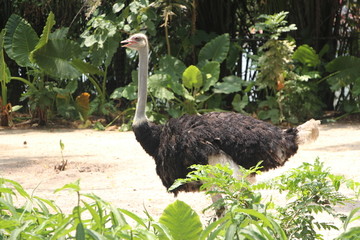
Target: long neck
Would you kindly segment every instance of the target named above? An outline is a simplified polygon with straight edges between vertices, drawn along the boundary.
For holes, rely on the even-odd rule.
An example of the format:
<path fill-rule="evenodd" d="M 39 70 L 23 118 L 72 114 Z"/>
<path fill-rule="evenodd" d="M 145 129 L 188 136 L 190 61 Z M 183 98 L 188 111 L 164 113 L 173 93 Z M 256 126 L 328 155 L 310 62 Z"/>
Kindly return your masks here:
<path fill-rule="evenodd" d="M 147 100 L 147 89 L 148 67 L 148 48 L 147 46 L 138 50 L 139 56 L 138 80 L 138 96 L 136 110 L 133 125 L 137 125 L 147 120 L 145 113 L 145 109 Z"/>

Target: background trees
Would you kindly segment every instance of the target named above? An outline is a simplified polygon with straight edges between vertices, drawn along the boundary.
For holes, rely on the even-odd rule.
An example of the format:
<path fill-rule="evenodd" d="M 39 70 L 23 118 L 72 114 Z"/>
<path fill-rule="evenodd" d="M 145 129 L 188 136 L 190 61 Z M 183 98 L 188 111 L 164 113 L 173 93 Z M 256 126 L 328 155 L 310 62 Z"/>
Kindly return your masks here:
<path fill-rule="evenodd" d="M 151 73 L 158 73 L 152 80 L 168 83 L 161 92 L 149 89 L 153 102 L 149 105 L 149 115 L 158 121 L 187 112 L 202 111 L 218 109 L 241 111 L 255 114 L 260 118 L 280 122 L 284 120 L 296 123 L 310 117 L 317 117 L 327 110 L 336 110 L 350 113 L 359 111 L 360 79 L 356 64 L 360 55 L 359 40 L 359 9 L 354 0 L 343 1 L 325 0 L 312 2 L 284 0 L 266 2 L 253 0 L 243 1 L 200 0 L 160 1 L 143 0 L 139 1 L 120 0 L 116 1 L 64 1 L 60 0 L 44 1 L 21 0 L 17 1 L 3 0 L 0 4 L 0 29 L 4 29 L 12 14 L 16 14 L 29 24 L 38 37 L 42 34 L 50 12 L 54 13 L 54 22 L 49 32 L 62 38 L 79 45 L 81 52 L 70 58 L 80 75 L 70 77 L 58 72 L 57 77 L 45 71 L 43 77 L 35 76 L 29 66 L 19 65 L 8 50 L 5 40 L 5 61 L 12 76 L 26 79 L 32 82 L 40 80 L 53 96 L 48 98 L 47 115 L 60 115 L 73 119 L 79 116 L 75 98 L 86 91 L 90 94 L 89 114 L 104 115 L 110 121 L 119 116 L 126 123 L 131 116 L 134 105 L 136 76 L 133 72 L 137 65 L 134 54 L 119 47 L 119 42 L 131 33 L 143 31 L 150 35 L 151 49 Z M 195 64 L 205 81 L 209 73 L 199 55 L 205 44 L 224 34 L 228 34 L 229 48 L 221 49 L 226 56 L 219 64 L 219 73 L 214 73 L 219 84 L 235 90 L 219 92 L 215 85 L 196 91 L 187 88 L 195 97 L 194 101 L 186 98 L 186 92 L 176 90 L 177 84 L 184 86 L 182 71 Z M 31 89 L 27 83 L 12 80 L 7 84 L 8 102 L 31 107 L 31 97 L 25 98 Z M 181 66 L 175 75 L 169 65 Z M 173 110 L 181 104 L 181 112 Z M 167 91 L 172 92 L 173 97 L 166 96 Z M 33 110 L 33 118 L 40 118 Z M 336 58 L 337 64 L 330 63 Z"/>

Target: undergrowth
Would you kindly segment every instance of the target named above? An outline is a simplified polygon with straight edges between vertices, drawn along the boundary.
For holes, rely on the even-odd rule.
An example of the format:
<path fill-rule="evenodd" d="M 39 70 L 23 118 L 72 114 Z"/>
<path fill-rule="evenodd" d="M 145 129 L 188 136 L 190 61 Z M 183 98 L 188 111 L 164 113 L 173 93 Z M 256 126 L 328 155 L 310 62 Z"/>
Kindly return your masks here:
<path fill-rule="evenodd" d="M 226 210 L 223 217 L 205 224 L 201 222 L 199 215 L 187 204 L 178 200 L 166 207 L 159 219 L 154 219 L 145 209 L 145 217 L 137 215 L 125 209 L 117 208 L 97 195 L 82 193 L 79 180 L 57 189 L 55 193 L 62 191 L 70 191 L 78 197 L 78 203 L 69 214 L 65 213 L 51 200 L 29 194 L 19 183 L 6 178 L 0 178 L 0 239 L 137 239 L 260 239 L 324 239 L 319 230 L 336 229 L 343 233 L 336 240 L 352 240 L 359 239 L 360 234 L 359 219 L 360 208 L 354 208 L 347 217 L 335 211 L 334 206 L 347 203 L 352 200 L 339 192 L 340 187 L 345 186 L 354 191 L 356 197 L 360 196 L 360 183 L 331 174 L 329 169 L 325 168 L 323 163 L 316 159 L 314 163 L 304 163 L 299 167 L 269 181 L 251 185 L 246 179 L 250 174 L 260 171 L 258 167 L 248 170 L 242 169 L 243 175 L 240 179 L 233 178 L 233 171 L 226 166 L 209 166 L 197 165 L 193 166 L 194 171 L 189 174 L 188 178 L 178 180 L 173 187 L 192 181 L 199 180 L 205 183 L 202 187 L 206 194 L 220 194 L 224 197 L 203 211 L 214 210 L 224 206 Z M 320 221 L 316 216 L 321 213 L 337 219 L 343 223 L 342 228 L 331 223 Z M 261 190 L 268 190 L 274 193 L 270 199 L 263 197 Z M 280 196 L 284 196 L 286 201 L 280 205 L 276 199 Z"/>

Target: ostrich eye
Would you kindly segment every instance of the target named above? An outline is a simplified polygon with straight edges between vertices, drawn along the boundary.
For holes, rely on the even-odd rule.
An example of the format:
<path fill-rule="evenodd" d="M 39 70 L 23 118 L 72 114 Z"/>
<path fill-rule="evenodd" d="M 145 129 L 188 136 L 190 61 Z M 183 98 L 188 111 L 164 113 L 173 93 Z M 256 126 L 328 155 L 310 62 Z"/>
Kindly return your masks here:
<path fill-rule="evenodd" d="M 140 37 L 135 37 L 135 39 L 134 37 L 135 41 L 140 41 L 141 40 Z"/>

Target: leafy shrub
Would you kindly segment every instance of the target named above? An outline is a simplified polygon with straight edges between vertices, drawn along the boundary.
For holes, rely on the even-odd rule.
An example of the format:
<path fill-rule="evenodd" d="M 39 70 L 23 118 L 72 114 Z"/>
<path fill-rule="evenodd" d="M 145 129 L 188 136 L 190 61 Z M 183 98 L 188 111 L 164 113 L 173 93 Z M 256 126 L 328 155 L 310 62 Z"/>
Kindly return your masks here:
<path fill-rule="evenodd" d="M 285 120 L 293 123 L 297 123 L 320 114 L 323 106 L 318 96 L 317 83 L 311 80 L 321 77 L 317 69 L 320 63 L 320 58 L 310 46 L 306 45 L 299 46 L 295 51 L 296 46 L 294 40 L 289 38 L 284 40 L 280 39 L 281 35 L 288 32 L 297 29 L 293 23 L 289 25 L 285 19 L 289 12 L 282 12 L 272 15 L 261 15 L 259 18 L 264 20 L 255 24 L 253 28 L 260 32 L 257 36 L 269 38 L 259 49 L 256 64 L 259 72 L 256 79 L 256 84 L 260 90 L 266 91 L 266 99 L 259 103 L 259 108 L 258 117 L 263 120 L 269 119 L 274 123 L 278 123 Z"/>
<path fill-rule="evenodd" d="M 8 56 L 16 62 L 20 67 L 25 67 L 27 71 L 28 79 L 21 77 L 11 77 L 11 79 L 18 80 L 24 83 L 29 87 L 20 100 L 29 99 L 30 110 L 33 112 L 33 117 L 39 119 L 39 123 L 45 125 L 47 121 L 47 117 L 50 111 L 56 106 L 59 114 L 63 116 L 69 117 L 74 114 L 75 109 L 74 105 L 71 105 L 68 96 L 76 90 L 78 84 L 71 81 L 64 81 L 64 79 L 73 79 L 79 77 L 81 73 L 73 64 L 73 60 L 82 56 L 82 49 L 78 43 L 65 37 L 69 29 L 65 28 L 59 29 L 52 33 L 51 28 L 55 25 L 54 14 L 50 12 L 40 37 L 38 37 L 35 31 L 26 20 L 15 14 L 11 15 L 7 22 L 5 27 L 6 31 L 4 39 L 4 48 Z M 65 83 L 65 90 L 59 87 Z"/>
<path fill-rule="evenodd" d="M 158 220 L 154 220 L 146 210 L 147 217 L 143 218 L 124 209 L 117 208 L 94 194 L 87 194 L 81 193 L 79 180 L 65 185 L 54 192 L 69 191 L 77 195 L 78 203 L 69 214 L 65 214 L 53 201 L 27 193 L 19 183 L 8 179 L 0 178 L 0 239 L 162 239 L 166 240 L 189 239 L 246 239 L 250 240 L 261 239 L 271 240 L 294 239 L 323 239 L 314 229 L 322 229 L 337 228 L 329 224 L 315 221 L 314 214 L 320 212 L 324 212 L 336 217 L 341 217 L 333 209 L 334 204 L 342 204 L 349 199 L 337 192 L 342 183 L 346 183 L 359 194 L 360 184 L 329 173 L 320 161 L 316 160 L 313 164 L 305 163 L 297 169 L 293 169 L 281 176 L 270 182 L 252 185 L 247 182 L 247 177 L 251 174 L 258 171 L 258 167 L 248 170 L 241 169 L 243 176 L 239 179 L 234 179 L 232 170 L 225 166 L 193 166 L 194 171 L 190 173 L 188 179 L 178 180 L 175 184 L 182 184 L 189 181 L 200 180 L 204 182 L 203 187 L 207 194 L 222 194 L 224 199 L 208 208 L 213 209 L 221 204 L 227 207 L 225 216 L 206 225 L 202 224 L 198 215 L 192 208 L 185 203 L 178 200 L 166 207 Z M 349 224 L 360 218 L 357 214 L 360 208 L 352 210 L 347 218 L 342 218 L 344 231 L 337 239 L 346 240 L 356 240 L 360 230 L 358 226 L 349 228 Z M 260 189 L 274 189 L 280 193 L 285 192 L 289 201 L 285 206 L 278 206 L 273 202 L 264 202 Z M 21 204 L 15 203 L 14 198 L 22 197 L 25 201 Z"/>
<path fill-rule="evenodd" d="M 304 163 L 299 167 L 291 170 L 274 179 L 265 182 L 252 185 L 247 181 L 247 177 L 251 174 L 258 171 L 257 166 L 253 169 L 247 170 L 242 169 L 242 177 L 238 181 L 233 175 L 233 171 L 226 166 L 217 165 L 215 166 L 208 166 L 198 165 L 192 166 L 195 170 L 188 175 L 188 178 L 177 180 L 171 188 L 175 188 L 180 185 L 188 182 L 197 181 L 201 181 L 205 184 L 201 187 L 206 190 L 206 194 L 222 194 L 224 198 L 213 204 L 210 208 L 215 210 L 222 206 L 227 208 L 227 220 L 224 220 L 224 224 L 228 223 L 228 227 L 232 226 L 234 233 L 230 239 L 241 239 L 244 228 L 254 230 L 253 235 L 257 234 L 266 238 L 248 238 L 252 239 L 324 239 L 318 230 L 326 230 L 335 229 L 339 230 L 338 226 L 331 223 L 318 221 L 316 214 L 323 213 L 331 217 L 341 220 L 344 224 L 344 229 L 346 232 L 348 222 L 356 220 L 358 217 L 354 216 L 358 210 L 353 211 L 344 223 L 345 216 L 336 212 L 333 206 L 345 204 L 351 200 L 339 192 L 339 188 L 343 183 L 347 183 L 348 187 L 354 190 L 357 196 L 360 192 L 359 183 L 355 184 L 353 180 L 346 180 L 345 178 L 331 174 L 317 158 L 313 164 L 308 163 Z M 264 202 L 261 193 L 257 190 L 269 190 L 273 190 L 278 198 L 283 193 L 285 193 L 286 203 L 278 206 L 274 201 Z M 250 211 L 262 216 L 262 218 L 253 215 L 249 215 L 243 209 Z M 356 228 L 352 228 L 348 236 L 352 236 L 359 230 Z M 260 224 L 251 225 L 256 221 L 265 218 L 266 220 Z M 266 225 L 265 222 L 269 222 L 273 225 Z"/>
<path fill-rule="evenodd" d="M 278 206 L 277 209 L 282 226 L 290 239 L 322 239 L 316 231 L 316 229 L 322 229 L 326 230 L 335 229 L 339 229 L 334 225 L 327 222 L 319 222 L 314 214 L 325 213 L 332 217 L 340 219 L 344 217 L 342 214 L 337 213 L 333 207 L 338 204 L 342 205 L 350 199 L 338 192 L 341 184 L 344 180 L 344 178 L 330 174 L 329 169 L 325 169 L 323 164 L 317 158 L 313 164 L 307 163 L 303 163 L 299 168 L 293 169 L 274 180 L 273 186 L 281 193 L 286 191 L 286 198 L 291 200 L 284 206 Z"/>

